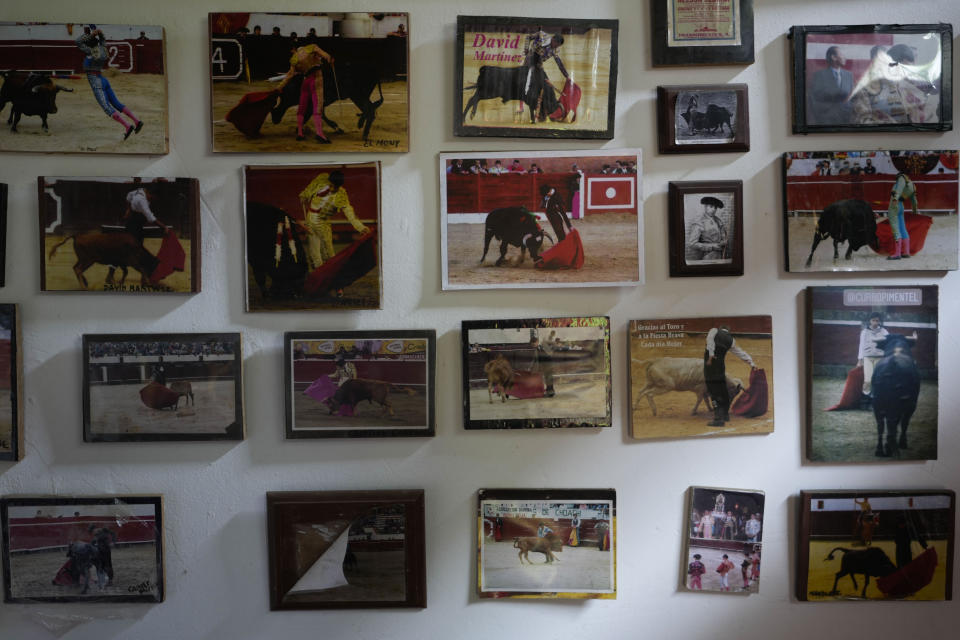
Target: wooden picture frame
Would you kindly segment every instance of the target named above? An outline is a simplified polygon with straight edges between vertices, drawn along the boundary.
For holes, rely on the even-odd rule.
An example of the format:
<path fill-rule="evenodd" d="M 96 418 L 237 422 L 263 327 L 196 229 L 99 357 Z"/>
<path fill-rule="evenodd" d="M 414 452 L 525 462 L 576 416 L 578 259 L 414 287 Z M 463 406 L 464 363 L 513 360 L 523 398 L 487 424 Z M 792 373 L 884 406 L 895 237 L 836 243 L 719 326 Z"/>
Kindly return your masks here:
<path fill-rule="evenodd" d="M 889 600 L 904 601 L 951 601 L 952 597 L 955 545 L 955 492 L 947 489 L 809 490 L 800 492 L 796 584 L 797 600 L 813 602 Z M 870 576 L 862 574 L 863 567 L 870 567 Z"/>
<path fill-rule="evenodd" d="M 753 0 L 731 0 L 729 12 L 710 20 L 703 17 L 711 13 L 720 14 L 717 3 L 704 0 L 651 0 L 652 24 L 652 63 L 654 67 L 684 65 L 745 65 L 754 63 L 754 17 Z"/>
<path fill-rule="evenodd" d="M 789 272 L 857 272 L 944 271 L 957 269 L 960 228 L 956 213 L 960 183 L 960 153 L 956 150 L 859 151 L 858 150 L 786 152 L 782 156 L 785 270 Z M 896 226 L 900 240 L 895 238 L 891 222 Z M 849 227 L 843 227 L 845 219 L 853 221 Z M 830 244 L 836 256 L 831 260 Z M 917 208 L 914 214 L 912 205 L 915 199 Z"/>
<path fill-rule="evenodd" d="M 431 437 L 435 435 L 435 410 L 436 330 L 376 330 L 372 331 L 336 331 L 288 332 L 284 334 L 284 363 L 286 438 L 381 437 Z"/>
<path fill-rule="evenodd" d="M 0 302 L 0 368 L 0 434 L 0 461 L 17 461 L 22 459 L 24 454 L 24 413 L 22 331 L 19 305 Z"/>
<path fill-rule="evenodd" d="M 266 493 L 270 604 L 270 610 L 392 608 L 423 608 L 427 606 L 426 594 L 424 490 L 317 491 L 271 492 Z"/>
<path fill-rule="evenodd" d="M 83 334 L 83 429 L 85 442 L 209 441 L 240 441 L 244 439 L 243 387 L 241 333 L 171 333 L 167 334 Z"/>
<path fill-rule="evenodd" d="M 616 599 L 618 534 L 617 527 L 616 493 L 614 489 L 482 489 L 478 491 L 477 532 L 477 593 L 480 598 Z M 578 571 L 550 570 L 554 562 L 578 567 Z"/>
<path fill-rule="evenodd" d="M 166 155 L 169 151 L 169 110 L 164 26 L 155 25 L 58 23 L 54 22 L 0 22 L 5 43 L 0 52 L 0 68 L 7 70 L 6 82 L 10 93 L 19 85 L 40 99 L 21 112 L 16 99 L 11 107 L 12 131 L 0 135 L 0 152 L 148 155 Z"/>
<path fill-rule="evenodd" d="M 724 85 L 679 85 L 657 86 L 658 139 L 660 154 L 735 152 L 750 151 L 748 91 L 746 83 Z"/>
<path fill-rule="evenodd" d="M 208 14 L 211 140 L 213 153 L 408 153 L 411 139 L 409 86 L 410 48 L 410 15 L 405 12 L 364 12 L 358 7 L 349 13 L 304 12 L 288 13 L 270 11 L 266 20 L 262 13 L 236 12 L 212 12 Z M 322 120 L 314 116 L 316 99 L 305 81 L 320 81 L 325 107 Z M 298 57 L 295 74 L 285 81 L 294 49 Z M 301 94 L 310 109 L 298 117 Z"/>
<path fill-rule="evenodd" d="M 454 105 L 454 136 L 608 139 L 614 138 L 618 55 L 619 20 L 497 16 L 457 16 Z M 524 74 L 532 80 L 523 84 L 525 92 L 516 88 Z M 530 40 L 537 35 L 547 43 L 539 45 Z M 509 93 L 498 92 L 497 87 L 509 87 Z"/>
<path fill-rule="evenodd" d="M 465 429 L 591 428 L 612 426 L 612 415 L 609 317 L 604 316 L 501 320 L 483 320 L 463 321 L 461 334 L 463 383 L 463 420 Z"/>
<path fill-rule="evenodd" d="M 163 498 L 157 494 L 91 497 L 49 497 L 9 496 L 0 499 L 0 528 L 2 532 L 2 559 L 4 579 L 4 602 L 27 604 L 54 603 L 159 603 L 165 598 L 163 547 Z"/>
<path fill-rule="evenodd" d="M 953 31 L 951 24 L 936 24 L 824 26 L 792 26 L 789 33 L 792 44 L 793 74 L 793 133 L 869 133 L 885 131 L 952 131 L 952 61 Z"/>
<path fill-rule="evenodd" d="M 743 248 L 743 181 L 731 181 L 700 181 L 670 182 L 668 186 L 669 247 L 670 277 L 707 276 L 743 276 L 744 253 Z M 697 215 L 694 209 L 701 209 L 701 214 Z"/>
<path fill-rule="evenodd" d="M 198 180 L 194 178 L 118 178 L 42 177 L 38 178 L 40 265 L 41 291 L 106 292 L 117 294 L 179 294 L 200 292 L 201 287 L 200 197 Z"/>
<path fill-rule="evenodd" d="M 245 237 L 245 273 L 246 311 L 251 312 L 382 309 L 381 161 L 362 162 L 280 165 L 245 165 L 242 170 Z"/>
<path fill-rule="evenodd" d="M 681 589 L 690 592 L 721 592 L 744 595 L 760 592 L 760 569 L 763 541 L 765 494 L 759 490 L 693 486 L 687 490 L 686 512 L 689 518 L 683 540 L 683 559 L 681 563 Z"/>
<path fill-rule="evenodd" d="M 644 281 L 642 165 L 640 148 L 615 150 L 441 153 L 439 158 L 441 222 L 441 282 L 443 290 L 620 286 L 636 286 Z"/>
<path fill-rule="evenodd" d="M 892 284 L 879 286 L 812 286 L 807 288 L 806 457 L 809 461 L 835 463 L 868 462 L 896 463 L 911 460 L 938 460 L 939 392 L 938 340 L 939 336 L 939 286 Z M 891 391 L 891 380 L 897 380 L 896 391 Z"/>
<path fill-rule="evenodd" d="M 686 317 L 631 320 L 628 327 L 630 434 L 635 439 L 667 439 L 772 433 L 775 427 L 773 333 L 772 317 L 768 315 Z M 729 337 L 740 350 L 720 352 L 716 347 Z M 718 356 L 709 366 L 704 361 L 705 349 Z M 725 388 L 711 384 L 721 379 L 721 370 L 726 381 Z"/>

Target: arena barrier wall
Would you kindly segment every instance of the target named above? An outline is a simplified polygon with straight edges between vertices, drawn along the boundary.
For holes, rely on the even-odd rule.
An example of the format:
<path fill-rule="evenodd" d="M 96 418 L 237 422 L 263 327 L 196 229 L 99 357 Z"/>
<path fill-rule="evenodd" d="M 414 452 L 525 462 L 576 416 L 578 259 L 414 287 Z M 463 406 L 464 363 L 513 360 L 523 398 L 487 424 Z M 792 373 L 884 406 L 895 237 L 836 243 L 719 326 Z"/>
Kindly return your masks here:
<path fill-rule="evenodd" d="M 232 380 L 237 373 L 238 367 L 235 362 L 221 362 L 207 361 L 186 363 L 182 362 L 165 362 L 164 367 L 168 385 L 171 381 L 182 380 L 197 381 L 218 379 L 223 380 Z M 156 359 L 150 363 L 108 364 L 100 364 L 92 363 L 89 367 L 89 379 L 91 384 L 112 384 L 147 383 L 157 362 Z"/>
<path fill-rule="evenodd" d="M 360 359 L 351 361 L 357 368 L 358 377 L 385 381 L 397 384 L 426 385 L 427 366 L 424 360 L 415 361 L 383 360 L 367 361 Z M 335 370 L 335 364 L 333 360 L 308 359 L 294 361 L 294 383 L 309 383 L 324 375 L 332 375 Z"/>
<path fill-rule="evenodd" d="M 791 214 L 796 212 L 818 214 L 831 203 L 844 199 L 859 199 L 870 203 L 876 212 L 886 212 L 895 176 L 888 174 L 870 175 L 804 176 L 788 176 L 786 185 L 787 211 Z M 958 174 L 927 174 L 910 178 L 916 186 L 919 209 L 924 213 L 938 212 L 952 214 L 957 214 L 958 190 Z M 910 202 L 904 202 L 905 209 L 910 210 Z"/>
<path fill-rule="evenodd" d="M 852 542 L 855 525 L 860 515 L 861 511 L 814 511 L 810 513 L 812 537 L 820 538 L 840 539 L 849 538 Z M 929 510 L 915 510 L 911 512 L 924 528 L 923 532 L 926 537 L 935 539 L 947 537 L 949 530 L 949 514 L 947 509 L 931 509 Z M 896 533 L 898 517 L 904 512 L 899 510 L 883 511 L 874 509 L 873 513 L 878 515 L 878 523 L 874 529 L 874 539 L 893 539 Z"/>
<path fill-rule="evenodd" d="M 40 551 L 65 548 L 73 541 L 89 541 L 91 537 L 89 531 L 90 525 L 109 528 L 117 534 L 117 544 L 129 544 L 154 542 L 156 538 L 154 517 L 135 517 L 127 518 L 120 516 L 113 518 L 101 516 L 82 516 L 65 518 L 11 518 L 9 522 L 9 540 L 11 552 L 23 552 Z"/>
<path fill-rule="evenodd" d="M 536 536 L 539 523 L 545 520 L 530 518 L 503 518 L 503 527 L 501 541 L 509 541 L 514 537 L 523 537 Z M 582 519 L 580 527 L 580 544 L 596 545 L 599 538 L 597 527 L 603 521 L 594 519 Z M 561 522 L 548 520 L 547 524 L 562 540 L 566 546 L 572 527 L 569 520 Z M 495 517 L 487 517 L 483 519 L 489 523 L 484 525 L 485 535 L 492 535 L 492 526 L 495 521 Z"/>
<path fill-rule="evenodd" d="M 84 54 L 80 51 L 74 40 L 0 40 L 0 48 L 3 52 L 3 70 L 13 69 L 20 71 L 41 71 L 72 74 L 82 74 Z M 164 74 L 163 42 L 158 40 L 119 39 L 106 41 L 109 57 L 109 68 L 126 73 L 143 73 Z"/>

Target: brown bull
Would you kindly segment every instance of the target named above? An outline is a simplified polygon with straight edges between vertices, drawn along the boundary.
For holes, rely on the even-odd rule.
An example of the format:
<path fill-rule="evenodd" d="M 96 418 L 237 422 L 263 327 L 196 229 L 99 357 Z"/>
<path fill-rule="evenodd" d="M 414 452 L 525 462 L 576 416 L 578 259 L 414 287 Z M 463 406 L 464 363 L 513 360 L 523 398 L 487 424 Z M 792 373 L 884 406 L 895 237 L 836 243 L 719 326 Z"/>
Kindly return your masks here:
<path fill-rule="evenodd" d="M 141 284 L 146 287 L 149 283 L 149 276 L 155 269 L 158 263 L 157 259 L 150 253 L 129 233 L 113 233 L 91 232 L 86 233 L 71 235 L 52 247 L 49 253 L 49 259 L 52 260 L 58 248 L 70 240 L 74 240 L 74 249 L 77 259 L 73 269 L 82 288 L 89 288 L 84 272 L 96 263 L 108 266 L 109 270 L 105 284 L 113 285 L 115 270 L 119 267 L 123 273 L 118 286 L 123 287 L 129 266 L 141 273 Z"/>
<path fill-rule="evenodd" d="M 555 561 L 560 562 L 553 554 L 553 552 L 562 552 L 562 542 L 560 538 L 557 534 L 550 532 L 544 537 L 514 537 L 514 548 L 519 549 L 518 556 L 522 565 L 525 558 L 529 564 L 533 564 L 528 555 L 530 551 L 538 552 L 545 555 L 545 563 L 551 563 Z"/>
<path fill-rule="evenodd" d="M 487 376 L 488 382 L 488 390 L 489 402 L 492 403 L 492 391 L 495 385 L 502 402 L 506 402 L 506 394 L 513 385 L 515 373 L 509 362 L 505 357 L 503 353 L 499 353 L 495 358 L 484 365 L 484 371 Z"/>
<path fill-rule="evenodd" d="M 382 415 L 395 415 L 389 396 L 390 391 L 395 385 L 385 381 L 362 379 L 352 379 L 344 382 L 335 393 L 324 401 L 330 409 L 330 414 L 337 412 L 342 404 L 355 408 L 357 404 L 365 400 L 372 404 L 376 402 L 382 406 Z M 401 387 L 395 387 L 409 395 L 415 395 L 413 390 Z"/>

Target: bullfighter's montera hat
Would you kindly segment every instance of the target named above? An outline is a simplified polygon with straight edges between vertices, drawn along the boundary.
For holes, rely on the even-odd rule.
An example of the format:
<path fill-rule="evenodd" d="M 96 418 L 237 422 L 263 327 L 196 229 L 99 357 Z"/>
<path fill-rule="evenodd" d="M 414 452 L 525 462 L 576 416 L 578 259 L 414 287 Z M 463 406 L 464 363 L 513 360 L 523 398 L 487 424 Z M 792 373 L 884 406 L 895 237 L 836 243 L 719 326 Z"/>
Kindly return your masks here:
<path fill-rule="evenodd" d="M 701 204 L 705 205 L 709 205 L 713 206 L 717 208 L 723 208 L 724 206 L 723 202 L 717 198 L 712 196 L 706 196 L 701 199 Z"/>

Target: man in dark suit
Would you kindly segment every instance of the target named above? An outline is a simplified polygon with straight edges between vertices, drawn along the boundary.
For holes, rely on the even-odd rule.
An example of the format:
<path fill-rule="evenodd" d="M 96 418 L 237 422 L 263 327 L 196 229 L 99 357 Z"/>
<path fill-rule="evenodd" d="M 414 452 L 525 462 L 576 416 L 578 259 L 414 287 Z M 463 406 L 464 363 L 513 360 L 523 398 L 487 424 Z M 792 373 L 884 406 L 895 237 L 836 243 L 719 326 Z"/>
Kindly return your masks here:
<path fill-rule="evenodd" d="M 812 76 L 808 94 L 810 98 L 810 112 L 812 124 L 825 125 L 845 125 L 851 122 L 852 109 L 848 101 L 853 88 L 853 78 L 851 73 L 842 68 L 847 62 L 838 46 L 832 46 L 827 49 L 825 56 L 827 68 L 818 71 Z"/>

